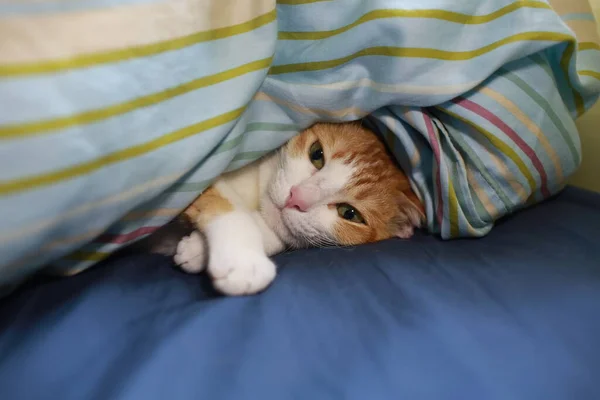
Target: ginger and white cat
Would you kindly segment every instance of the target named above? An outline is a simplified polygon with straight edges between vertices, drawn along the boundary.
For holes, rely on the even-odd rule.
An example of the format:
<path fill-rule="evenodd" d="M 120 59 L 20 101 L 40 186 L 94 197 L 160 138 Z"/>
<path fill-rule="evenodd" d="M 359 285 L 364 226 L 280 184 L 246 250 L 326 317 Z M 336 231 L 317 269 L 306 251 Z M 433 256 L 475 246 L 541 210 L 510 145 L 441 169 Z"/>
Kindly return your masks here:
<path fill-rule="evenodd" d="M 256 293 L 266 288 L 276 277 L 276 267 L 269 257 L 286 249 L 334 245 L 353 245 L 387 239 L 393 237 L 409 238 L 424 219 L 423 209 L 404 174 L 396 165 L 377 136 L 357 123 L 332 124 L 319 123 L 299 134 L 278 151 L 242 169 L 222 176 L 184 211 L 199 230 L 180 240 L 173 260 L 184 270 L 194 274 L 207 268 L 216 289 L 227 295 L 243 295 Z"/>

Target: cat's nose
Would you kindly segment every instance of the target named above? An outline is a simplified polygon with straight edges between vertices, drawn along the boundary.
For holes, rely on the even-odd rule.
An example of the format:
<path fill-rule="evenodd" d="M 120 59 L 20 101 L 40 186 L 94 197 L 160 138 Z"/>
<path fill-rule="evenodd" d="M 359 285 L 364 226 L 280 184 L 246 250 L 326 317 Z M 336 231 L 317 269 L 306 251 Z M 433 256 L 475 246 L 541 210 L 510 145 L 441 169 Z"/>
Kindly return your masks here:
<path fill-rule="evenodd" d="M 293 186 L 290 191 L 290 194 L 285 204 L 285 208 L 295 208 L 302 212 L 306 212 L 315 202 L 316 197 L 318 197 L 318 190 L 315 188 L 305 188 L 297 186 Z"/>
<path fill-rule="evenodd" d="M 285 204 L 285 208 L 295 208 L 300 211 L 305 212 L 308 208 L 307 203 L 303 197 L 302 191 L 296 186 L 293 186 L 290 191 L 290 194 Z"/>

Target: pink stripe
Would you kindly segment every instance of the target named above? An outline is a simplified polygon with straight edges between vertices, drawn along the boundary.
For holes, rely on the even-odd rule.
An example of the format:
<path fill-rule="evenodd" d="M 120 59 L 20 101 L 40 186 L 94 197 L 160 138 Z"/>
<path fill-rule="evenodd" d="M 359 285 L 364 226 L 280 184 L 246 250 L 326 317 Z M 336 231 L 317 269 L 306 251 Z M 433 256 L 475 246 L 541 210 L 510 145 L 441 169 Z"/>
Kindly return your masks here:
<path fill-rule="evenodd" d="M 540 175 L 542 183 L 541 191 L 544 197 L 550 197 L 550 193 L 547 187 L 547 175 L 543 165 L 534 150 L 511 128 L 495 115 L 478 104 L 468 99 L 459 97 L 451 101 L 481 116 L 501 130 L 529 157 L 532 163 Z"/>
<path fill-rule="evenodd" d="M 105 243 L 122 244 L 127 243 L 142 236 L 152 233 L 160 228 L 160 226 L 146 226 L 130 232 L 123 234 L 116 235 L 107 233 L 102 235 L 97 238 L 94 242 Z"/>
<path fill-rule="evenodd" d="M 423 117 L 428 133 L 428 135 L 438 167 L 438 170 L 436 176 L 436 185 L 438 196 L 437 208 L 436 212 L 439 225 L 441 230 L 442 227 L 443 209 L 443 198 L 441 190 L 441 153 L 439 143 L 434 132 L 434 127 L 430 117 L 423 111 L 422 112 Z"/>

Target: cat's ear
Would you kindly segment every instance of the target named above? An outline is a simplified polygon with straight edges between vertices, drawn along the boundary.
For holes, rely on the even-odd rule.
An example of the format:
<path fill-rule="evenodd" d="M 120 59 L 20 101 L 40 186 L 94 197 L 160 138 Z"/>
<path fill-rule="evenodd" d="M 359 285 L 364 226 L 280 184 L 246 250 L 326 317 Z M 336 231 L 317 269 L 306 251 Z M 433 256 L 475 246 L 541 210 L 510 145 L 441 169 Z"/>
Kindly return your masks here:
<path fill-rule="evenodd" d="M 419 199 L 412 191 L 402 193 L 399 203 L 399 215 L 394 219 L 393 224 L 394 236 L 405 239 L 412 237 L 414 233 L 414 229 L 422 226 L 426 219 L 423 207 Z"/>

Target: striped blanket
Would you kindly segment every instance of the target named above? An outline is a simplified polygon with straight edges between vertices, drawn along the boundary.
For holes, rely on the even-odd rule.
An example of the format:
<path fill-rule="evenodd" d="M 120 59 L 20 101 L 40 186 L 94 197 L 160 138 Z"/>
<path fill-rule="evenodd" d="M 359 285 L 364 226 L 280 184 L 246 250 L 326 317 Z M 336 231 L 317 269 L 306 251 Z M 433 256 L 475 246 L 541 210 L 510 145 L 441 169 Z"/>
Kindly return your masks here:
<path fill-rule="evenodd" d="M 293 135 L 318 120 L 343 121 L 362 119 L 386 139 L 426 207 L 429 230 L 446 238 L 485 235 L 499 217 L 558 192 L 581 161 L 580 145 L 574 119 L 592 105 L 600 92 L 600 50 L 595 23 L 585 0 L 518 1 L 496 0 L 166 0 L 4 0 L 0 4 L 0 283 L 18 279 L 49 263 L 65 272 L 79 272 L 123 246 L 150 233 L 174 217 L 223 171 L 239 168 L 281 145 Z"/>

